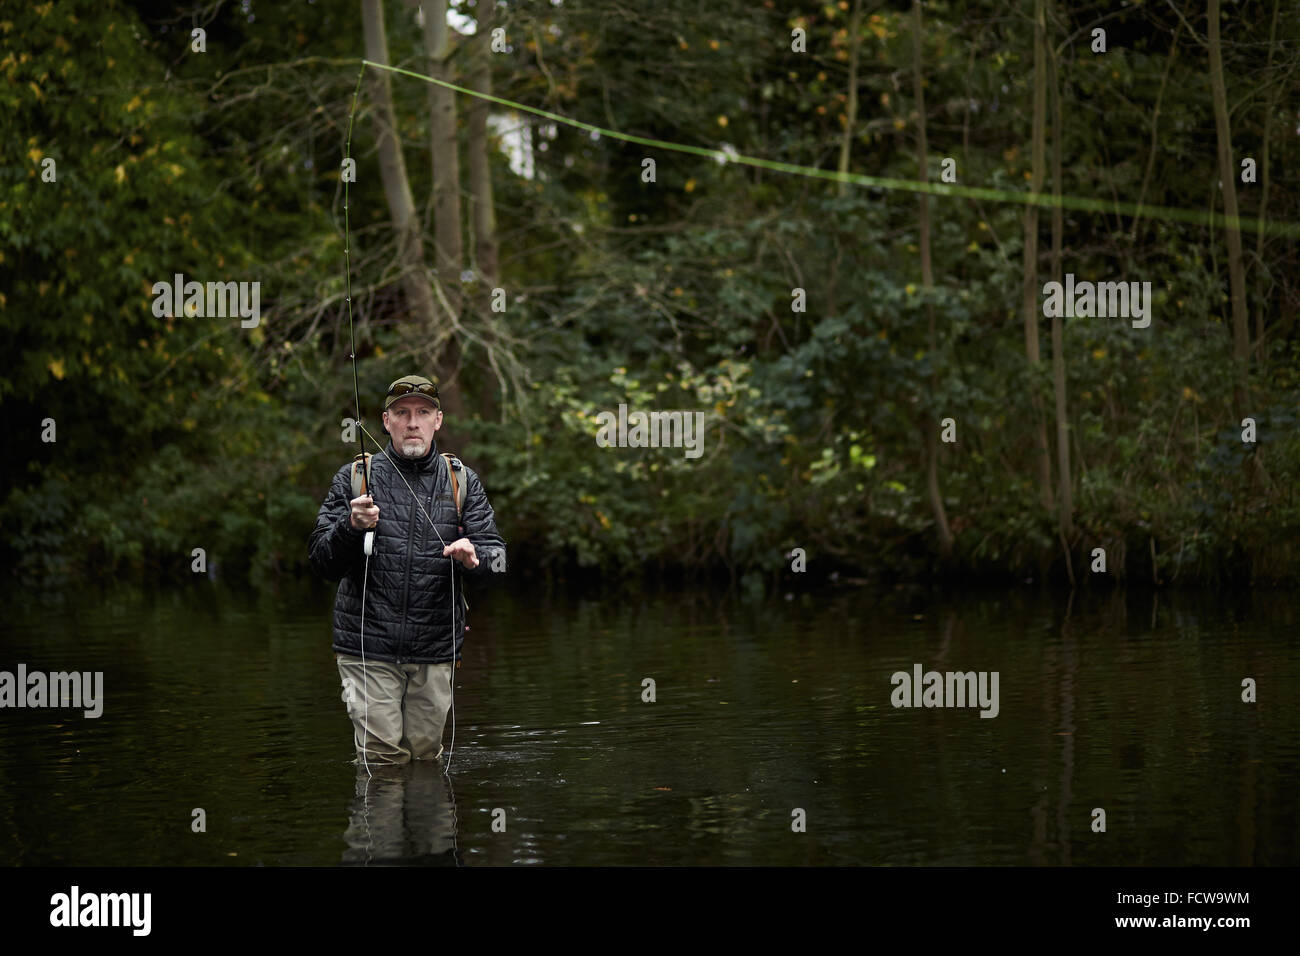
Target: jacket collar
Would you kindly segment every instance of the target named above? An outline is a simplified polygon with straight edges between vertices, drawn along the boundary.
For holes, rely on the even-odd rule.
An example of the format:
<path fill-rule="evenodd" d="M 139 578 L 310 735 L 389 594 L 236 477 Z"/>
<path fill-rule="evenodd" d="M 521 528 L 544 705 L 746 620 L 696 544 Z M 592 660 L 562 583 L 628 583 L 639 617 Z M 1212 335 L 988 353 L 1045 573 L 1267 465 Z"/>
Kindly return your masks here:
<path fill-rule="evenodd" d="M 430 471 L 438 456 L 438 451 L 436 440 L 431 440 L 429 453 L 418 459 L 407 459 L 398 453 L 391 438 L 388 447 L 388 458 L 402 471 L 408 474 L 418 474 Z"/>

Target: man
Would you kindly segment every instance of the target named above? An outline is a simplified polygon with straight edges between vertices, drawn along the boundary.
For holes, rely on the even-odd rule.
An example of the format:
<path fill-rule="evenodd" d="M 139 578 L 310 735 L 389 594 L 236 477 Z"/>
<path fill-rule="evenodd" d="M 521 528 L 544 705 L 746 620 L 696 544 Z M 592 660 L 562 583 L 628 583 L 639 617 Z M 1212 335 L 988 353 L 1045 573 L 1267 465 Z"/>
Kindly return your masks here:
<path fill-rule="evenodd" d="M 425 377 L 410 375 L 391 383 L 384 401 L 383 426 L 392 439 L 384 453 L 370 458 L 369 494 L 353 497 L 350 463 L 336 472 L 310 538 L 311 565 L 326 579 L 340 582 L 334 605 L 333 644 L 359 759 L 364 764 L 398 764 L 441 756 L 444 724 L 452 698 L 453 662 L 459 658 L 464 638 L 463 577 L 453 574 L 453 560 L 464 574 L 482 575 L 505 570 L 505 544 L 496 527 L 492 508 L 477 475 L 458 461 L 449 462 L 439 454 L 433 438 L 444 421 L 436 386 Z M 464 487 L 463 514 L 458 518 L 452 480 L 453 468 L 457 484 Z M 376 533 L 367 565 L 363 544 L 367 530 Z"/>

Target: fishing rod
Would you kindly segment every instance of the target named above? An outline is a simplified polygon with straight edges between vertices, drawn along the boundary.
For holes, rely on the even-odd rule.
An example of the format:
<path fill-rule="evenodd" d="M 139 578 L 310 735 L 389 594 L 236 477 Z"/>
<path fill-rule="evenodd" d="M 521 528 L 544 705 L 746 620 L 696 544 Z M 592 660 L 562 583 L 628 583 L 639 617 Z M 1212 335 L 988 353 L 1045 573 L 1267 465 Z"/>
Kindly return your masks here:
<path fill-rule="evenodd" d="M 353 323 L 351 293 L 349 194 L 349 177 L 344 175 L 345 250 L 345 295 L 348 315 L 352 366 L 354 381 L 354 393 L 357 413 L 356 420 L 359 426 L 362 418 L 357 367 L 355 337 Z M 355 457 L 352 469 L 352 479 L 354 498 L 368 495 L 370 491 L 369 456 L 364 452 L 363 430 L 358 436 L 359 454 Z M 345 158 L 350 159 L 352 130 L 358 96 L 365 68 L 363 64 L 357 80 L 345 147 Z M 373 553 L 374 531 L 370 529 L 365 536 L 363 550 L 367 557 Z"/>
<path fill-rule="evenodd" d="M 356 420 L 360 433 L 357 438 L 359 451 L 351 466 L 351 488 L 354 499 L 370 494 L 369 456 L 364 451 L 364 430 L 360 429 L 361 411 L 351 296 L 349 185 L 350 177 L 344 173 L 345 248 L 345 294 L 349 325 L 350 346 L 356 408 Z M 364 621 L 369 559 L 373 551 L 375 532 L 369 529 L 365 535 L 363 545 L 365 560 L 362 583 L 360 630 L 360 641 L 362 665 L 363 727 L 366 734 L 369 730 L 368 710 L 369 690 L 367 677 L 364 638 Z M 350 114 L 345 149 L 345 161 L 351 158 L 351 137 L 357 102 L 365 68 L 363 64 L 359 72 Z M 373 776 L 368 765 L 366 741 L 363 734 L 361 755 L 368 779 Z"/>
<path fill-rule="evenodd" d="M 445 551 L 448 546 L 410 484 L 382 445 L 364 427 L 362 420 L 351 296 L 349 178 L 343 175 L 344 185 L 345 241 L 345 296 L 348 315 L 351 358 L 353 374 L 359 451 L 351 464 L 351 487 L 354 499 L 372 494 L 371 455 L 364 452 L 364 438 L 368 437 L 388 461 L 393 470 L 407 487 L 413 501 L 423 515 Z M 365 730 L 369 732 L 368 709 L 368 687 L 364 639 L 365 610 L 369 561 L 374 549 L 375 530 L 366 530 L 363 545 L 365 560 L 361 590 L 360 641 L 361 649 L 363 690 Z M 454 747 L 455 725 L 454 696 L 456 661 L 456 607 L 455 598 L 456 560 L 448 555 L 450 566 L 450 612 L 452 657 L 449 681 L 451 701 L 452 732 L 444 774 L 449 774 Z M 359 72 L 350 114 L 345 149 L 345 160 L 351 158 L 351 137 L 358 99 L 366 64 L 363 59 Z M 361 755 L 368 777 L 372 777 L 363 740 Z"/>

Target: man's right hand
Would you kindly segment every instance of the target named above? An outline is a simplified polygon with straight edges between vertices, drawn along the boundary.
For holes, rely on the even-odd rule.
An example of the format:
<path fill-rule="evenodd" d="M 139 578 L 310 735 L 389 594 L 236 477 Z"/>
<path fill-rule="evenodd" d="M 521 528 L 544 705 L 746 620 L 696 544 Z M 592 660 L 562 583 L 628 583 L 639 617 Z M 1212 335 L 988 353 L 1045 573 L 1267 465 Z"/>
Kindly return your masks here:
<path fill-rule="evenodd" d="M 362 531 L 373 529 L 377 523 L 380 509 L 374 504 L 371 495 L 364 495 L 354 499 L 350 503 L 350 524 L 355 530 Z"/>

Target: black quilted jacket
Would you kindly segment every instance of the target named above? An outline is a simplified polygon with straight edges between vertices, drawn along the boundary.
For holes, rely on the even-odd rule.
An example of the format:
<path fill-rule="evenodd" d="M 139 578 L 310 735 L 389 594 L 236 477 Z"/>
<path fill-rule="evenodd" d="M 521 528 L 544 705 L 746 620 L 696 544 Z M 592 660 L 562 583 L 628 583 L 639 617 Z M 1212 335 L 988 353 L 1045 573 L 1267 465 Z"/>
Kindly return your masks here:
<path fill-rule="evenodd" d="M 390 442 L 386 454 L 375 454 L 371 460 L 371 493 L 380 510 L 365 592 L 364 627 L 364 657 L 399 663 L 447 663 L 453 659 L 453 633 L 456 659 L 460 657 L 464 634 L 463 574 L 481 576 L 504 572 L 506 548 L 496 526 L 493 511 L 477 475 L 463 464 L 457 478 L 467 486 L 460 533 L 448 470 L 435 445 L 423 459 L 411 460 L 401 457 Z M 366 560 L 363 549 L 364 532 L 352 529 L 349 518 L 352 495 L 349 463 L 336 472 L 310 538 L 309 555 L 314 569 L 329 581 L 340 581 L 334 607 L 333 650 L 359 657 L 362 653 L 362 583 Z M 442 555 L 443 541 L 449 544 L 461 536 L 473 542 L 480 565 L 472 571 Z M 412 489 L 437 528 L 437 535 L 412 498 Z M 455 568 L 455 613 L 452 604 L 452 564 Z"/>

